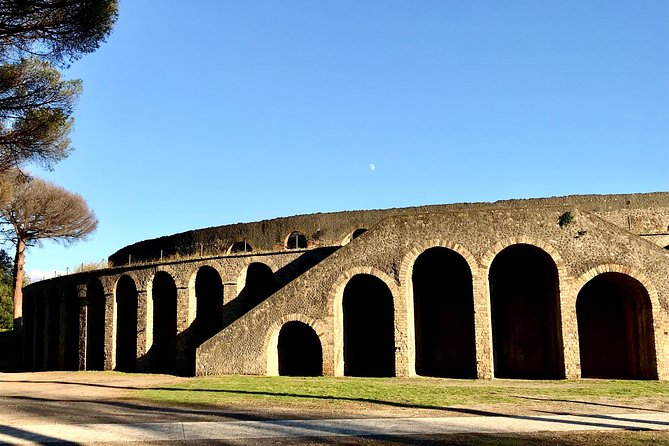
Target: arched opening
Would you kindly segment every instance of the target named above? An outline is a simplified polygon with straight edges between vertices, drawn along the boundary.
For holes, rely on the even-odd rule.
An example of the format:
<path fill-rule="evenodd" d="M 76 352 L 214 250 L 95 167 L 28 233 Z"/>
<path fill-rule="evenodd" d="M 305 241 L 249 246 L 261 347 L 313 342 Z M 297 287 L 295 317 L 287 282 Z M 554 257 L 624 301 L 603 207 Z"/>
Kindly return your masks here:
<path fill-rule="evenodd" d="M 245 240 L 241 241 L 240 241 L 233 243 L 229 249 L 229 253 L 241 253 L 250 252 L 253 250 L 251 245 Z"/>
<path fill-rule="evenodd" d="M 475 334 L 472 275 L 469 265 L 461 255 L 447 248 L 437 247 L 427 250 L 418 257 L 414 265 L 412 277 L 416 348 L 416 374 L 426 376 L 461 378 L 476 378 Z"/>
<path fill-rule="evenodd" d="M 354 230 L 352 234 L 351 239 L 353 240 L 365 233 L 368 230 L 365 228 L 359 228 L 355 230 Z"/>
<path fill-rule="evenodd" d="M 174 373 L 176 366 L 176 342 L 177 320 L 177 289 L 174 280 L 168 273 L 162 271 L 156 273 L 153 279 L 151 288 L 152 292 L 151 298 L 153 303 L 153 344 L 151 350 L 151 359 L 152 369 L 157 372 L 168 373 Z"/>
<path fill-rule="evenodd" d="M 271 295 L 275 290 L 275 283 L 274 274 L 271 268 L 266 264 L 258 262 L 253 262 L 247 267 L 244 281 L 244 285 L 238 296 L 237 301 L 241 308 L 242 314 L 254 307 Z"/>
<path fill-rule="evenodd" d="M 283 376 L 322 376 L 322 349 L 320 341 L 316 333 L 311 327 L 304 323 L 299 321 L 291 321 L 283 325 L 280 331 L 278 339 L 278 354 L 279 374 Z"/>
<path fill-rule="evenodd" d="M 357 238 L 366 232 L 367 232 L 367 228 L 360 228 L 356 229 L 351 233 L 342 241 L 342 245 L 345 245 L 349 243 L 353 240 Z"/>
<path fill-rule="evenodd" d="M 307 248 L 307 238 L 301 233 L 297 231 L 293 231 L 287 238 L 286 243 L 286 249 L 294 249 Z"/>
<path fill-rule="evenodd" d="M 192 286 L 191 292 L 194 292 L 196 307 L 195 318 L 188 331 L 185 344 L 187 349 L 186 356 L 187 365 L 183 373 L 194 376 L 196 364 L 196 348 L 221 329 L 224 300 L 222 280 L 217 270 L 210 266 L 202 266 L 196 272 Z"/>
<path fill-rule="evenodd" d="M 557 267 L 549 254 L 537 247 L 526 244 L 516 244 L 503 249 L 494 259 L 489 273 L 495 376 L 501 378 L 558 379 L 563 377 L 563 370 L 559 329 L 559 292 Z"/>
<path fill-rule="evenodd" d="M 578 294 L 576 303 L 582 376 L 590 378 L 657 379 L 653 325 L 651 304 L 647 289 L 637 280 L 623 273 L 609 272 L 598 275 L 585 284 Z"/>
<path fill-rule="evenodd" d="M 392 293 L 386 284 L 374 275 L 360 274 L 355 276 L 349 281 L 344 290 L 342 304 L 343 320 L 344 374 L 350 376 L 387 377 L 395 375 L 394 316 L 394 306 Z"/>
<path fill-rule="evenodd" d="M 136 370 L 137 344 L 138 310 L 138 295 L 135 283 L 131 277 L 124 275 L 119 278 L 116 287 L 115 295 L 117 312 L 116 343 L 116 370 L 130 372 Z"/>
<path fill-rule="evenodd" d="M 86 292 L 87 302 L 87 325 L 86 360 L 86 370 L 104 370 L 104 355 L 105 317 L 105 306 L 106 306 L 104 289 L 99 279 L 95 278 L 89 281 Z"/>
<path fill-rule="evenodd" d="M 198 269 L 195 280 L 196 312 L 195 327 L 197 334 L 197 340 L 201 343 L 212 334 L 219 330 L 222 318 L 223 306 L 224 301 L 222 280 L 217 270 L 210 266 L 204 266 Z"/>
<path fill-rule="evenodd" d="M 34 354 L 33 359 L 34 370 L 39 371 L 44 370 L 45 365 L 44 361 L 45 343 L 45 304 L 43 296 L 36 296 L 35 300 L 34 337 Z"/>
<path fill-rule="evenodd" d="M 65 323 L 64 327 L 65 331 L 64 336 L 64 368 L 67 370 L 78 370 L 79 366 L 79 346 L 80 324 L 80 309 L 79 300 L 76 287 L 69 285 L 65 291 Z"/>
<path fill-rule="evenodd" d="M 52 288 L 49 292 L 47 302 L 47 327 L 46 334 L 47 344 L 46 367 L 47 370 L 58 370 L 59 366 L 60 334 L 60 318 L 61 314 L 60 297 L 58 290 L 56 288 Z"/>
<path fill-rule="evenodd" d="M 36 312 L 34 295 L 31 293 L 26 293 L 24 296 L 23 306 L 24 306 L 23 318 L 24 340 L 24 363 L 25 369 L 29 371 L 35 369 L 34 359 L 35 337 L 35 320 Z"/>

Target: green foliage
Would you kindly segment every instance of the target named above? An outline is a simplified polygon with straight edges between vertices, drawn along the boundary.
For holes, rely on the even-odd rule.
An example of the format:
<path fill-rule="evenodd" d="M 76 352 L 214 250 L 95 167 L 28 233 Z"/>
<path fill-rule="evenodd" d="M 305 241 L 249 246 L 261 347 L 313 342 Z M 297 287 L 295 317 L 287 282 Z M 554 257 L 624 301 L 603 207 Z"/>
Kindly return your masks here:
<path fill-rule="evenodd" d="M 560 216 L 558 222 L 560 227 L 564 227 L 570 224 L 573 220 L 573 216 L 571 212 L 567 211 Z"/>
<path fill-rule="evenodd" d="M 29 55 L 53 62 L 66 64 L 81 57 L 81 55 L 95 51 L 109 35 L 116 20 L 118 12 L 118 0 L 32 0 L 30 1 L 0 1 L 0 53 L 4 58 L 17 60 Z"/>
<path fill-rule="evenodd" d="M 48 168 L 54 163 L 66 157 L 70 150 L 69 134 L 72 124 L 71 116 L 75 103 L 81 92 L 81 82 L 77 80 L 71 81 L 63 80 L 59 72 L 48 63 L 34 59 L 24 59 L 19 62 L 0 65 L 0 172 L 4 172 L 13 167 L 17 167 L 28 161 L 37 162 Z"/>
<path fill-rule="evenodd" d="M 0 250 L 0 331 L 7 330 L 11 330 L 13 326 L 13 300 L 12 283 L 13 263 L 11 258 L 4 250 Z"/>
<path fill-rule="evenodd" d="M 83 55 L 96 50 L 110 33 L 118 15 L 118 0 L 33 0 L 29 1 L 0 1 L 0 174 L 29 162 L 36 162 L 47 168 L 67 156 L 71 149 L 69 135 L 72 125 L 73 107 L 81 91 L 81 82 L 77 80 L 68 81 L 61 79 L 61 75 L 52 64 L 66 66 Z"/>

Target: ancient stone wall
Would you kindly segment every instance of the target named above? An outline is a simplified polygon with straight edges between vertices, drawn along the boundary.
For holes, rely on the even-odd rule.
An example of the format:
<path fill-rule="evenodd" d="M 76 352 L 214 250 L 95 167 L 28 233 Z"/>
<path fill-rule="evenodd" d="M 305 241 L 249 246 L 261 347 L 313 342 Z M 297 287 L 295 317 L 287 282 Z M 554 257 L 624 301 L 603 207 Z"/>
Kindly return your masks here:
<path fill-rule="evenodd" d="M 665 193 L 647 194 L 607 195 L 589 195 L 519 200 L 507 200 L 490 203 L 467 203 L 381 210 L 336 212 L 294 216 L 251 223 L 245 223 L 195 230 L 140 242 L 124 247 L 109 257 L 110 266 L 119 266 L 147 261 L 156 261 L 169 256 L 192 256 L 199 257 L 226 254 L 235 243 L 246 241 L 254 252 L 277 252 L 285 249 L 287 239 L 292 232 L 297 231 L 305 236 L 309 247 L 330 246 L 339 246 L 350 240 L 354 231 L 371 227 L 383 219 L 393 216 L 435 212 L 481 209 L 557 206 L 576 206 L 583 210 L 590 211 L 638 235 L 669 234 L 669 194 Z"/>
<path fill-rule="evenodd" d="M 32 284 L 24 290 L 25 359 L 28 369 L 111 369 L 193 374 L 305 374 L 387 376 L 415 376 L 554 378 L 603 377 L 669 379 L 669 252 L 662 248 L 669 237 L 669 193 L 632 195 L 584 196 L 311 215 L 193 231 L 129 246 L 110 257 L 111 264 L 121 264 L 126 256 L 162 259 L 62 277 Z M 229 247 L 244 240 L 254 251 L 231 253 Z M 604 336 L 621 344 L 616 351 L 601 343 Z M 169 250 L 189 257 L 168 259 Z M 591 315 L 602 307 L 600 321 Z M 207 252 L 205 240 L 210 244 L 217 253 Z"/>

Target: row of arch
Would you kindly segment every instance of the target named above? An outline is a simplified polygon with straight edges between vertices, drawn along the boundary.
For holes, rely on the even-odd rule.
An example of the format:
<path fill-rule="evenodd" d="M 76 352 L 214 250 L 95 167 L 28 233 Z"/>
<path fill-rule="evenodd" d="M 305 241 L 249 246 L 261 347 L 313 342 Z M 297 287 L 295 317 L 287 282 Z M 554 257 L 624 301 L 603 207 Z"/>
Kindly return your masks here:
<path fill-rule="evenodd" d="M 307 237 L 302 233 L 298 231 L 292 231 L 286 238 L 284 242 L 285 249 L 306 249 L 309 244 Z M 253 247 L 247 239 L 243 239 L 243 240 L 235 242 L 228 248 L 228 253 L 245 253 L 253 251 Z M 342 241 L 342 245 L 346 244 L 363 234 L 368 229 L 362 228 L 357 228 Z"/>
<path fill-rule="evenodd" d="M 67 289 L 63 301 L 54 287 L 44 299 L 33 299 L 34 311 L 25 312 L 26 358 L 32 358 L 32 368 L 101 370 L 105 368 L 105 355 L 113 354 L 113 368 L 120 371 L 135 371 L 139 367 L 142 371 L 187 374 L 193 374 L 195 367 L 195 351 L 199 345 L 221 329 L 225 323 L 245 313 L 273 293 L 277 286 L 272 267 L 260 262 L 252 262 L 245 269 L 240 281 L 241 289 L 235 297 L 225 303 L 223 281 L 217 269 L 207 264 L 198 268 L 191 280 L 190 290 L 195 307 L 188 317 L 188 327 L 180 327 L 179 321 L 185 315 L 179 315 L 178 290 L 174 278 L 166 271 L 157 271 L 148 283 L 145 301 L 141 302 L 137 286 L 132 277 L 124 273 L 116 282 L 112 296 L 106 296 L 102 282 L 96 278 L 89 280 L 85 288 L 85 296 L 78 296 L 75 288 Z M 112 349 L 105 345 L 110 324 L 114 328 L 111 332 Z"/>
<path fill-rule="evenodd" d="M 137 336 L 142 331 L 147 331 L 144 371 L 193 373 L 195 365 L 195 349 L 224 326 L 222 315 L 229 311 L 242 315 L 274 291 L 273 269 L 262 263 L 252 263 L 248 268 L 243 288 L 235 299 L 224 304 L 222 279 L 215 267 L 203 266 L 197 270 L 192 285 L 196 307 L 187 329 L 178 330 L 177 287 L 171 275 L 163 271 L 156 272 L 147 288 L 146 305 L 141 306 L 135 281 L 128 275 L 121 276 L 115 284 L 111 321 L 103 287 L 98 279 L 91 280 L 86 288 L 86 309 L 83 323 L 78 299 L 66 299 L 62 305 L 58 295 L 35 301 L 35 311 L 26 313 L 25 328 L 35 336 L 31 356 L 45 359 L 45 367 L 56 370 L 60 354 L 65 368 L 76 368 L 81 350 L 85 351 L 85 368 L 93 370 L 105 367 L 105 326 L 113 323 L 114 363 L 117 370 L 134 371 L 144 352 Z M 558 268 L 550 254 L 535 245 L 519 243 L 504 248 L 492 259 L 488 273 L 491 340 L 495 377 L 556 379 L 564 377 L 565 371 Z M 441 377 L 477 378 L 477 365 L 473 279 L 470 265 L 461 254 L 450 248 L 438 246 L 423 251 L 413 262 L 411 274 L 411 308 L 413 315 L 415 370 L 418 375 Z M 578 292 L 575 305 L 582 377 L 653 379 L 657 377 L 652 307 L 648 291 L 639 280 L 621 272 L 602 272 L 585 283 Z M 343 374 L 353 376 L 392 376 L 396 375 L 395 305 L 392 292 L 387 283 L 374 275 L 361 273 L 353 276 L 345 285 L 341 302 L 343 361 Z M 281 327 L 276 344 L 279 374 L 318 375 L 323 373 L 322 339 L 309 325 L 299 321 L 288 321 Z"/>
<path fill-rule="evenodd" d="M 527 244 L 515 244 L 504 249 L 495 256 L 489 269 L 490 305 L 494 374 L 498 378 L 557 379 L 565 377 L 564 352 L 561 326 L 558 269 L 551 256 L 540 248 Z M 582 378 L 656 379 L 657 371 L 652 307 L 648 291 L 635 277 L 619 272 L 602 272 L 589 280 L 578 292 L 575 307 Z M 420 254 L 414 264 L 411 278 L 413 294 L 412 300 L 415 341 L 415 370 L 418 375 L 438 377 L 477 378 L 477 368 L 473 281 L 470 266 L 462 255 L 446 247 L 433 247 Z M 341 303 L 343 334 L 343 374 L 350 376 L 396 376 L 395 312 L 393 293 L 384 281 L 372 274 L 356 274 L 346 283 Z M 280 374 L 310 375 L 322 373 L 322 347 L 315 331 L 303 322 L 290 321 L 281 328 L 276 346 Z"/>

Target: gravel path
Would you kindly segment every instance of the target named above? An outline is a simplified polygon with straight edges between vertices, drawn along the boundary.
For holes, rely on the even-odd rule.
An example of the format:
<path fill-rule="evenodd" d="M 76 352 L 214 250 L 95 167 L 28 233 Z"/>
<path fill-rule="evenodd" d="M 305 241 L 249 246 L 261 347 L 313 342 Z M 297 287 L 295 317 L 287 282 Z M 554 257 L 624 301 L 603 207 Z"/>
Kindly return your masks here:
<path fill-rule="evenodd" d="M 239 441 L 275 438 L 287 441 L 314 437 L 329 442 L 348 436 L 361 438 L 381 436 L 428 436 L 483 433 L 488 434 L 528 433 L 542 431 L 562 432 L 583 431 L 640 430 L 669 431 L 669 411 L 655 407 L 627 407 L 594 403 L 586 408 L 581 402 L 563 410 L 538 402 L 540 409 L 488 408 L 452 408 L 442 411 L 395 410 L 335 413 L 255 406 L 223 407 L 163 406 L 157 404 L 128 400 L 128 393 L 135 389 L 177 384 L 188 379 L 163 375 L 133 375 L 86 372 L 43 372 L 39 373 L 0 373 L 0 444 L 37 444 L 65 442 L 70 444 L 144 442 L 195 444 L 201 441 Z"/>

